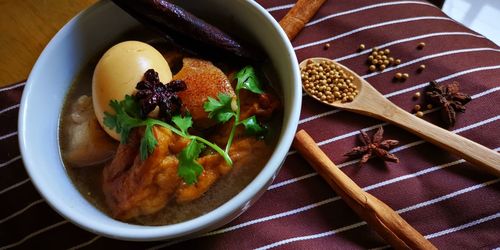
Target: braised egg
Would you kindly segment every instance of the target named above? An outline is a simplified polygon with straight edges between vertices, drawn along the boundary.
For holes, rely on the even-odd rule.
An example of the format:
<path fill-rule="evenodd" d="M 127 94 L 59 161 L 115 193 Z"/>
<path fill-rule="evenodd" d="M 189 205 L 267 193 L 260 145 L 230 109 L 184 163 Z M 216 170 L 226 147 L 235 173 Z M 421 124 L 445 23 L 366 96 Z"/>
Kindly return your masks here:
<path fill-rule="evenodd" d="M 160 81 L 164 83 L 170 82 L 172 78 L 172 74 L 169 65 L 160 52 L 150 45 L 139 41 L 126 41 L 115 45 L 108 50 L 102 57 L 97 64 L 94 71 L 92 82 L 92 88 L 93 104 L 96 117 L 103 129 L 114 139 L 119 140 L 120 136 L 115 131 L 110 129 L 104 125 L 104 112 L 114 114 L 114 110 L 109 106 L 110 100 L 123 100 L 125 96 L 134 94 L 137 83 L 142 80 L 145 72 L 149 69 L 153 69 L 158 72 Z"/>

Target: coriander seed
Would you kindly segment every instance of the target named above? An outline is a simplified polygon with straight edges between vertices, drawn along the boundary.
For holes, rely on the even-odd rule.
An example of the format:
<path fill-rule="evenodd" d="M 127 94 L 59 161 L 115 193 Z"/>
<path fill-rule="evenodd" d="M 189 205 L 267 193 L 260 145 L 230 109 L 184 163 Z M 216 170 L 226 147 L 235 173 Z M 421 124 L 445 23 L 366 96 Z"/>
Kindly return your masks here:
<path fill-rule="evenodd" d="M 399 59 L 395 59 L 394 62 L 395 65 L 399 65 L 401 62 L 401 60 Z"/>
<path fill-rule="evenodd" d="M 416 92 L 414 95 L 414 98 L 417 99 L 421 97 L 421 93 L 420 92 Z"/>
<path fill-rule="evenodd" d="M 359 50 L 364 50 L 366 48 L 364 44 L 360 44 L 359 46 Z"/>
<path fill-rule="evenodd" d="M 426 106 L 428 110 L 432 109 L 433 107 L 433 105 L 431 104 L 427 104 L 427 106 Z"/>
<path fill-rule="evenodd" d="M 425 64 L 421 64 L 418 69 L 420 71 L 424 71 L 422 70 L 426 69 L 426 65 Z"/>
<path fill-rule="evenodd" d="M 315 98 L 323 102 L 334 103 L 332 102 L 339 101 L 346 102 L 354 100 L 355 96 L 357 96 L 359 92 L 353 83 L 354 77 L 343 70 L 340 66 L 336 66 L 333 62 L 326 61 L 316 62 L 310 62 L 308 61 L 305 67 L 301 68 L 301 77 L 305 91 Z"/>
<path fill-rule="evenodd" d="M 414 111 L 420 111 L 421 110 L 421 106 L 417 104 L 417 105 L 414 106 Z"/>
<path fill-rule="evenodd" d="M 327 42 L 324 46 L 325 51 L 326 50 L 330 48 L 330 44 L 328 43 Z"/>
<path fill-rule="evenodd" d="M 417 113 L 416 111 L 416 116 L 421 118 L 422 116 L 423 118 L 424 114 L 422 111 L 418 111 Z"/>
<path fill-rule="evenodd" d="M 406 80 L 407 79 L 411 76 L 407 73 L 403 73 L 402 76 L 402 78 Z"/>
<path fill-rule="evenodd" d="M 395 78 L 397 79 L 401 79 L 402 77 L 402 73 L 399 73 L 399 72 L 395 74 Z"/>
<path fill-rule="evenodd" d="M 418 49 L 423 49 L 426 45 L 426 43 L 424 42 L 420 42 L 417 46 Z"/>
<path fill-rule="evenodd" d="M 370 65 L 369 68 L 369 70 L 373 72 L 374 71 L 376 70 L 376 66 L 374 65 Z"/>

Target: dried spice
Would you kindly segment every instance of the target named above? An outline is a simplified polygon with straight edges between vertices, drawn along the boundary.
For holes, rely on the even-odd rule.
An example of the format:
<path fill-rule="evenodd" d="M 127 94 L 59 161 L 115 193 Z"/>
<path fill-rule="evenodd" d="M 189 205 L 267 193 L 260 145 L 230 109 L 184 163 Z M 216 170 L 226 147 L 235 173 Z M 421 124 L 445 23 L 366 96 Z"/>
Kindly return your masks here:
<path fill-rule="evenodd" d="M 340 100 L 343 103 L 353 101 L 355 97 L 359 94 L 359 91 L 354 83 L 354 77 L 349 72 L 345 71 L 341 67 L 330 61 L 315 62 L 311 60 L 308 60 L 306 66 L 301 69 L 301 74 L 303 86 L 306 91 L 314 97 L 323 102 L 332 103 Z"/>
<path fill-rule="evenodd" d="M 380 127 L 371 140 L 365 131 L 360 131 L 360 139 L 364 146 L 358 146 L 354 148 L 348 153 L 344 155 L 349 157 L 362 155 L 360 162 L 360 164 L 366 163 L 372 156 L 378 157 L 385 161 L 388 161 L 398 163 L 399 159 L 393 154 L 389 153 L 389 149 L 394 146 L 399 144 L 399 141 L 395 140 L 383 140 L 383 135 L 384 131 L 382 127 Z"/>
<path fill-rule="evenodd" d="M 425 90 L 425 94 L 428 101 L 436 107 L 441 107 L 441 116 L 443 120 L 448 127 L 454 126 L 456 121 L 456 112 L 464 112 L 465 110 L 464 105 L 471 101 L 471 97 L 467 94 L 460 92 L 459 86 L 459 82 L 455 82 L 448 84 L 439 84 L 433 80 Z"/>
<path fill-rule="evenodd" d="M 170 120 L 172 116 L 179 113 L 182 105 L 180 98 L 177 96 L 176 92 L 182 91 L 186 89 L 186 84 L 180 80 L 175 80 L 165 85 L 160 82 L 157 72 L 152 69 L 148 69 L 145 73 L 142 81 L 137 84 L 136 89 L 139 91 L 135 94 L 135 98 L 139 101 L 141 113 L 141 117 L 144 118 L 158 106 L 160 111 L 158 116 L 167 120 Z"/>

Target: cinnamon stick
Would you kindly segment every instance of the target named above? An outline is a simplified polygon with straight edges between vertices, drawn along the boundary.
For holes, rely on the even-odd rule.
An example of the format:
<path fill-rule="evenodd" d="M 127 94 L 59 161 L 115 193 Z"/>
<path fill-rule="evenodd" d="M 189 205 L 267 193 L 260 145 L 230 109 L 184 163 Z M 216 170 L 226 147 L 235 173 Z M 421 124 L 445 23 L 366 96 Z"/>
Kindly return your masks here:
<path fill-rule="evenodd" d="M 310 20 L 316 13 L 326 0 L 298 0 L 296 4 L 292 8 L 279 23 L 287 35 L 289 40 L 293 40 L 295 37 L 303 28 Z"/>
<path fill-rule="evenodd" d="M 384 203 L 363 190 L 338 168 L 318 146 L 314 140 L 303 129 L 296 134 L 293 145 L 298 151 L 330 185 L 338 195 L 342 197 L 351 208 L 364 220 L 383 238 L 396 249 L 436 249 L 436 247 L 426 239 L 410 225 L 397 213 Z"/>

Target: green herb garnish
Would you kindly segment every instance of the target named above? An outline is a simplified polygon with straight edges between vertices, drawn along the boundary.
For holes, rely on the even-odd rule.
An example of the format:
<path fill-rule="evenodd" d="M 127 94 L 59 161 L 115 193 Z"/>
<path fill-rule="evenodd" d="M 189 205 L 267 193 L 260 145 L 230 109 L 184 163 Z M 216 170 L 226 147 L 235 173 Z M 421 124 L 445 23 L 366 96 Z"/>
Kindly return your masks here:
<path fill-rule="evenodd" d="M 178 169 L 178 174 L 186 183 L 190 185 L 196 183 L 198 177 L 203 171 L 203 167 L 196 160 L 199 156 L 202 150 L 204 149 L 205 145 L 192 140 L 188 145 L 188 146 L 181 151 L 178 157 L 179 162 Z"/>
<path fill-rule="evenodd" d="M 136 100 L 132 97 L 127 95 L 123 101 L 112 100 L 109 105 L 113 108 L 116 114 L 113 115 L 105 112 L 104 123 L 106 126 L 120 134 L 121 139 L 121 143 L 127 143 L 130 132 L 133 128 L 145 126 L 145 131 L 144 135 L 141 139 L 140 146 L 140 152 L 141 160 L 145 160 L 153 152 L 158 142 L 152 131 L 153 126 L 158 125 L 169 129 L 174 133 L 191 140 L 188 146 L 181 151 L 178 157 L 179 161 L 178 175 L 188 184 L 192 184 L 196 182 L 199 175 L 203 170 L 200 164 L 196 162 L 202 150 L 207 146 L 213 149 L 222 156 L 228 165 L 232 166 L 232 161 L 228 154 L 218 146 L 201 137 L 189 134 L 188 130 L 192 125 L 192 117 L 189 115 L 183 117 L 178 115 L 172 117 L 172 121 L 175 126 L 169 124 L 160 120 L 151 118 L 141 119 L 140 114 L 139 106 Z"/>
<path fill-rule="evenodd" d="M 266 132 L 266 128 L 260 125 L 254 115 L 240 122 L 240 115 L 241 109 L 239 94 L 241 89 L 245 89 L 254 93 L 259 94 L 265 93 L 262 89 L 261 84 L 252 66 L 247 66 L 234 75 L 237 81 L 236 88 L 236 110 L 233 110 L 232 106 L 233 98 L 227 94 L 221 93 L 218 94 L 218 100 L 210 97 L 204 104 L 204 110 L 209 113 L 208 117 L 220 123 L 225 123 L 234 117 L 234 122 L 225 149 L 225 153 L 228 153 L 232 143 L 237 126 L 242 125 L 245 127 L 245 132 L 252 135 L 262 134 Z"/>

